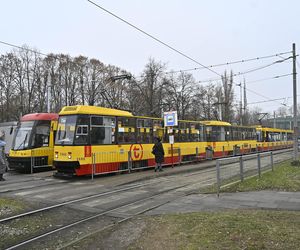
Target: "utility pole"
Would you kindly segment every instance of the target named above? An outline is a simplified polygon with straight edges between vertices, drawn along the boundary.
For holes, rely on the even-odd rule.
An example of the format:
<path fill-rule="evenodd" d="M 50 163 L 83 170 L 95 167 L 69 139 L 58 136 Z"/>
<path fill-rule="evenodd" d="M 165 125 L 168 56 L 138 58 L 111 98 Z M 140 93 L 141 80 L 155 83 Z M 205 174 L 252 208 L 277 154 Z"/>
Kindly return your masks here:
<path fill-rule="evenodd" d="M 294 159 L 294 164 L 297 165 L 299 164 L 298 157 L 298 134 L 297 115 L 297 93 L 296 72 L 296 46 L 294 42 L 292 46 L 293 60 L 293 112 L 294 130 L 294 154 L 293 161 Z"/>
<path fill-rule="evenodd" d="M 240 87 L 240 125 L 243 125 L 243 110 L 242 95 L 242 83 L 236 85 Z"/>
<path fill-rule="evenodd" d="M 50 69 L 48 73 L 47 89 L 47 113 L 50 113 L 51 111 L 51 76 Z"/>
<path fill-rule="evenodd" d="M 244 96 L 243 101 L 244 99 L 244 104 L 243 113 L 244 111 L 243 120 L 243 124 L 246 125 L 249 123 L 249 119 L 247 109 L 247 101 L 246 86 L 246 82 L 244 77 L 244 82 L 243 86 L 244 90 Z"/>

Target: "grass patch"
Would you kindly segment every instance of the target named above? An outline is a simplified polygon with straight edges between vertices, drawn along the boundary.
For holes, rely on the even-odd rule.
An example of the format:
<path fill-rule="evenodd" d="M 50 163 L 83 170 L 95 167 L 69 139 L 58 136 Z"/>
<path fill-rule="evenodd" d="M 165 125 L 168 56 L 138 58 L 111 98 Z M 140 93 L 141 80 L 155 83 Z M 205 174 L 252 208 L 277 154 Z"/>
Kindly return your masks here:
<path fill-rule="evenodd" d="M 8 215 L 10 215 L 22 210 L 26 207 L 25 206 L 23 202 L 10 198 L 0 198 L 0 218 L 5 217 Z"/>
<path fill-rule="evenodd" d="M 300 191 L 300 167 L 291 166 L 289 162 L 285 162 L 275 167 L 273 173 L 272 171 L 266 172 L 262 174 L 261 179 L 257 176 L 250 178 L 242 182 L 231 185 L 233 186 L 228 186 L 222 189 L 222 191 L 227 192 L 247 191 L 266 190 L 290 191 Z"/>
<path fill-rule="evenodd" d="M 145 230 L 135 243 L 133 243 L 128 249 L 220 249 L 298 249 L 300 244 L 300 217 L 298 212 L 285 211 L 249 210 L 234 210 L 236 211 L 217 212 L 208 212 L 173 215 L 151 217 L 145 218 L 147 225 Z"/>
<path fill-rule="evenodd" d="M 265 190 L 288 191 L 293 192 L 300 191 L 300 167 L 295 166 L 291 166 L 290 161 L 287 161 L 275 166 L 274 171 L 263 172 L 260 178 L 256 176 L 246 179 L 242 182 L 240 182 L 221 188 L 220 192 L 233 192 L 254 191 Z M 216 193 L 216 185 L 214 185 L 201 190 L 199 192 L 210 193 Z M 236 179 L 232 179 L 226 181 L 223 185 L 231 182 L 236 181 Z"/>

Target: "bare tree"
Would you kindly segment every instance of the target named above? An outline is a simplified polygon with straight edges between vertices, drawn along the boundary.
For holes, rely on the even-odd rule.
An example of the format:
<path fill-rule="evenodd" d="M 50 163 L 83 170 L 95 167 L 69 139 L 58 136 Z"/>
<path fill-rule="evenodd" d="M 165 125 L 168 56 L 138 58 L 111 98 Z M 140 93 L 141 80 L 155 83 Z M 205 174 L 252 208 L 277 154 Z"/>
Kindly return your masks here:
<path fill-rule="evenodd" d="M 165 69 L 165 65 L 160 62 L 156 62 L 151 57 L 146 65 L 140 81 L 136 82 L 135 87 L 139 89 L 140 93 L 143 98 L 143 102 L 140 104 L 144 108 L 140 111 L 142 115 L 157 116 L 161 116 L 161 111 L 163 100 L 164 83 L 165 83 L 163 75 Z"/>
<path fill-rule="evenodd" d="M 15 79 L 14 60 L 15 62 L 14 54 L 12 53 L 7 53 L 6 55 L 2 55 L 0 58 L 0 87 L 1 109 L 1 121 L 10 121 L 15 116 L 12 114 L 16 113 L 16 107 L 17 106 L 13 105 L 15 97 L 16 97 L 15 84 L 14 77 Z"/>
<path fill-rule="evenodd" d="M 226 71 L 225 71 L 223 76 L 222 74 L 222 85 L 217 88 L 216 96 L 218 100 L 217 103 L 222 106 L 222 120 L 230 122 L 232 122 L 234 118 L 234 107 L 233 102 L 234 98 L 233 81 L 233 72 L 231 71 L 229 78 Z"/>
<path fill-rule="evenodd" d="M 165 87 L 168 101 L 167 102 L 171 104 L 175 110 L 177 110 L 179 119 L 188 119 L 188 117 L 190 117 L 189 111 L 190 112 L 195 86 L 195 81 L 192 75 L 187 73 L 182 72 L 176 79 L 172 76 L 166 80 L 167 83 Z"/>

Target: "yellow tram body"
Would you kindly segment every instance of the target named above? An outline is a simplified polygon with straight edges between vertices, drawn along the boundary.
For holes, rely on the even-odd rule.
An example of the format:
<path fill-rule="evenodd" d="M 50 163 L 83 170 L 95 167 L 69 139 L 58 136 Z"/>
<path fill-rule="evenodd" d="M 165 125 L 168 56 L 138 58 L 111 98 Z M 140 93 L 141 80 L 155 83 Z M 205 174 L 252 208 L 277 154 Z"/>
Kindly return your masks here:
<path fill-rule="evenodd" d="M 57 170 L 57 175 L 80 175 L 99 174 L 132 170 L 138 168 L 155 167 L 154 155 L 151 154 L 155 136 L 161 138 L 165 152 L 164 163 L 170 165 L 175 163 L 203 158 L 216 158 L 249 153 L 261 150 L 272 150 L 291 146 L 290 136 L 292 131 L 258 127 L 236 126 L 226 122 L 218 121 L 187 121 L 179 120 L 176 127 L 165 127 L 163 119 L 159 118 L 136 116 L 127 111 L 91 106 L 65 106 L 59 114 L 54 150 L 54 165 Z M 278 141 L 266 142 L 263 135 L 275 135 L 279 133 Z M 174 145 L 169 144 L 170 134 L 174 139 Z"/>
<path fill-rule="evenodd" d="M 130 163 L 132 169 L 136 168 L 151 167 L 155 165 L 152 149 L 154 141 L 153 137 L 161 137 L 165 153 L 165 164 L 177 163 L 183 159 L 187 159 L 197 155 L 205 155 L 206 144 L 204 134 L 204 125 L 199 122 L 191 121 L 179 121 L 180 127 L 172 129 L 170 133 L 174 133 L 174 137 L 178 138 L 172 148 L 169 142 L 169 136 L 168 129 L 163 127 L 163 119 L 157 118 L 134 116 L 129 112 L 115 109 L 91 106 L 69 106 L 63 108 L 59 115 L 58 127 L 54 150 L 54 164 L 58 172 L 57 175 L 64 174 L 77 175 L 96 174 L 114 172 L 128 170 L 128 164 Z M 187 138 L 193 138 L 193 142 L 187 141 Z"/>
<path fill-rule="evenodd" d="M 256 127 L 258 144 L 260 148 L 259 149 L 264 151 L 277 149 L 284 148 L 289 148 L 293 146 L 293 130 L 289 130 L 283 129 L 264 127 L 260 126 L 254 126 Z"/>
<path fill-rule="evenodd" d="M 227 122 L 219 121 L 202 121 L 206 126 L 206 130 L 207 146 L 211 151 L 211 158 L 223 157 L 229 155 L 234 155 L 250 153 L 256 151 L 257 146 L 256 133 L 255 128 L 248 127 L 244 126 L 234 126 Z"/>

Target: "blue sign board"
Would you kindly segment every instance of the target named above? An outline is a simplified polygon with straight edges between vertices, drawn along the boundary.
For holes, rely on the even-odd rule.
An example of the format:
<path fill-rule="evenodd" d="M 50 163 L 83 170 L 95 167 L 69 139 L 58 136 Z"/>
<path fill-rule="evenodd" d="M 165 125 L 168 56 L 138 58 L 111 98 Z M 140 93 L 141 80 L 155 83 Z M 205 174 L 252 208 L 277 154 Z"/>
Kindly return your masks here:
<path fill-rule="evenodd" d="M 165 127 L 170 127 L 177 126 L 178 124 L 177 115 L 177 111 L 172 111 L 170 112 L 164 112 L 164 121 Z"/>

